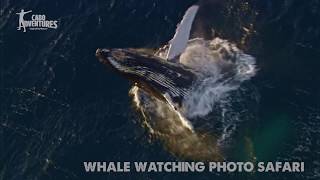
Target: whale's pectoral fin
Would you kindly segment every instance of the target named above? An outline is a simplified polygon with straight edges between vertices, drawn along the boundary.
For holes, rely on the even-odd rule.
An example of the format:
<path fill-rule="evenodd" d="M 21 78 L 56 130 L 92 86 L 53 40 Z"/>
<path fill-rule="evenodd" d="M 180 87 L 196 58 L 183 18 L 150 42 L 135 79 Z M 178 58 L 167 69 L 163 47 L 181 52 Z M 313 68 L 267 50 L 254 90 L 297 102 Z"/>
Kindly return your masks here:
<path fill-rule="evenodd" d="M 174 37 L 170 40 L 169 45 L 169 49 L 166 58 L 169 61 L 174 61 L 176 57 L 180 55 L 185 49 L 187 45 L 189 38 L 192 25 L 197 12 L 199 8 L 199 6 L 195 5 L 193 6 L 192 6 L 188 9 L 183 17 L 182 21 L 180 23 L 177 27 Z"/>

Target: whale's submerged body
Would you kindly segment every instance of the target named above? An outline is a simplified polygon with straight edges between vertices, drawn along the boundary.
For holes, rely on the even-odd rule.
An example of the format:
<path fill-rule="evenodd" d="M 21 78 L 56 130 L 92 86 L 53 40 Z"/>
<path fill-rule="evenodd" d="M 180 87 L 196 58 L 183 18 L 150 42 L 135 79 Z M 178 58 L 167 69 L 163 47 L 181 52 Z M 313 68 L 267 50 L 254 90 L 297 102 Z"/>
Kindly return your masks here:
<path fill-rule="evenodd" d="M 227 107 L 229 102 L 226 99 L 228 92 L 238 89 L 241 83 L 255 75 L 255 61 L 253 57 L 244 53 L 233 44 L 219 38 L 215 38 L 212 40 L 206 40 L 199 38 L 189 40 L 190 31 L 193 20 L 198 10 L 198 6 L 193 6 L 188 9 L 179 25 L 173 38 L 167 45 L 159 49 L 156 54 L 149 54 L 133 49 L 98 49 L 95 54 L 103 64 L 109 67 L 132 81 L 134 85 L 130 92 L 137 109 L 142 115 L 144 119 L 143 123 L 150 131 L 150 133 L 155 135 L 161 139 L 167 149 L 175 155 L 188 159 L 199 160 L 220 160 L 224 158 L 220 147 L 225 138 L 230 136 L 229 120 L 225 120 L 222 129 L 223 134 L 218 137 L 207 133 L 199 133 L 188 119 L 206 115 L 210 113 L 216 104 L 223 102 L 223 108 Z M 222 110 L 221 117 L 225 117 L 226 110 Z"/>

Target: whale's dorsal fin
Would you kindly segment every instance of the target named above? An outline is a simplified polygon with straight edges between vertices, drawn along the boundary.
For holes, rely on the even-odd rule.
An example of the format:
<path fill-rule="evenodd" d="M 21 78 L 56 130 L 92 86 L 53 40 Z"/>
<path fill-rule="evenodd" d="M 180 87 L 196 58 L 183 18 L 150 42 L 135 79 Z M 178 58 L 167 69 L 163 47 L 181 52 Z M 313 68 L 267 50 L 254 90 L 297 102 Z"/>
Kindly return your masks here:
<path fill-rule="evenodd" d="M 177 27 L 174 37 L 170 40 L 169 45 L 169 49 L 166 58 L 167 60 L 171 61 L 176 57 L 182 53 L 185 49 L 187 45 L 187 43 L 189 39 L 191 29 L 193 21 L 197 12 L 199 8 L 199 6 L 197 5 L 193 5 L 188 9 L 184 15 L 182 20 L 178 26 Z"/>

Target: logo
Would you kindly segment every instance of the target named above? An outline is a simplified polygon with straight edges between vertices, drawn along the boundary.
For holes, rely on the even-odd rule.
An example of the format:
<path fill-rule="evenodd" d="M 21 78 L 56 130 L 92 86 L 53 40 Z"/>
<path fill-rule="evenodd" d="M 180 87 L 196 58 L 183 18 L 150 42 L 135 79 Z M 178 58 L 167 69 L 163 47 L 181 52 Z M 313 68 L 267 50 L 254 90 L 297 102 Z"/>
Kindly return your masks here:
<path fill-rule="evenodd" d="M 57 29 L 58 27 L 58 21 L 56 20 L 48 20 L 46 19 L 46 15 L 40 14 L 32 14 L 31 16 L 31 20 L 25 20 L 24 17 L 27 14 L 32 12 L 31 10 L 29 11 L 24 11 L 24 9 L 20 9 L 22 10 L 18 13 L 16 13 L 19 17 L 19 25 L 17 28 L 17 30 L 25 32 L 28 30 L 26 29 L 33 30 L 42 30 L 53 29 Z"/>

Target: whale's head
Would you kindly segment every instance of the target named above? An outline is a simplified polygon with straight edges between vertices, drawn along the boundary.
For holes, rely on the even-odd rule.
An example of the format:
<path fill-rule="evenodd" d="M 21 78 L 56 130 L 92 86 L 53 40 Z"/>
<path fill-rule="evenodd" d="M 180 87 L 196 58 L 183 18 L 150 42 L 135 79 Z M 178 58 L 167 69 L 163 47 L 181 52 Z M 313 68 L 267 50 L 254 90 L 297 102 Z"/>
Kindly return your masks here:
<path fill-rule="evenodd" d="M 133 49 L 97 49 L 96 51 L 96 55 L 101 63 L 102 63 L 110 67 L 114 70 L 124 75 L 126 75 L 130 77 L 143 75 L 148 72 L 153 71 L 154 71 L 158 61 L 159 61 L 159 58 L 155 57 L 155 56 L 139 52 Z M 154 61 L 152 62 L 149 61 Z"/>
<path fill-rule="evenodd" d="M 128 79 L 135 83 L 139 87 L 152 94 L 162 100 L 168 100 L 168 97 L 174 104 L 180 104 L 185 95 L 187 94 L 188 90 L 196 79 L 196 74 L 191 70 L 181 64 L 172 63 L 160 58 L 153 55 L 140 52 L 133 49 L 97 49 L 96 55 L 100 62 L 119 73 L 123 75 Z"/>

